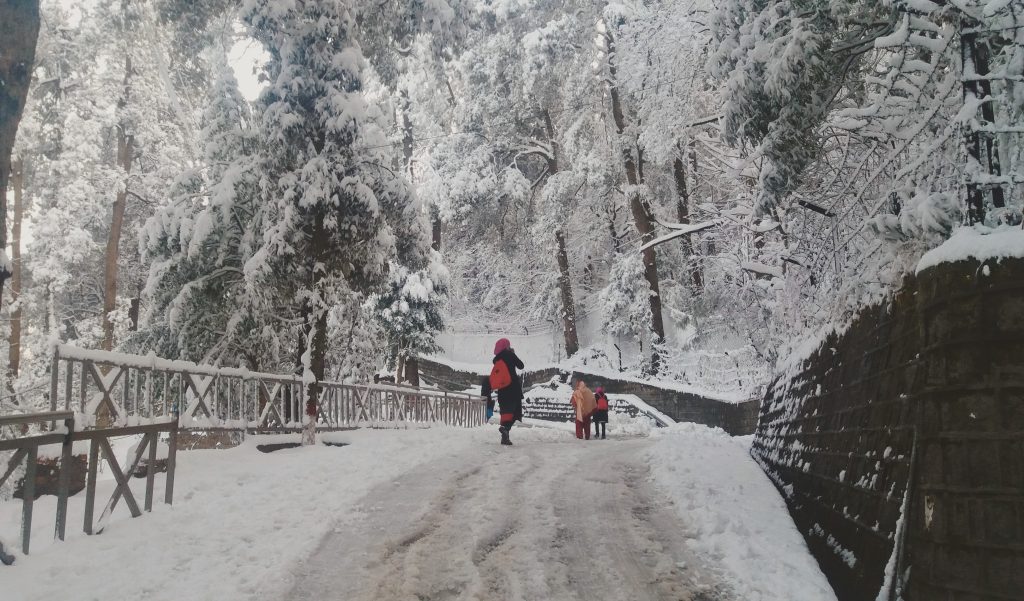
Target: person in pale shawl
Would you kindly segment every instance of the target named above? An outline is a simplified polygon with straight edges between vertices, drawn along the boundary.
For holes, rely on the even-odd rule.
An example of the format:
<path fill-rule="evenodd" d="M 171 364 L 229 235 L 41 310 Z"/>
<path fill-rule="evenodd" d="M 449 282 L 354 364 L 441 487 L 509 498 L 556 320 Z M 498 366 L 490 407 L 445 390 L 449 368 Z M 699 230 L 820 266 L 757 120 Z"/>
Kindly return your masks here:
<path fill-rule="evenodd" d="M 571 399 L 572 406 L 574 406 L 576 419 L 576 435 L 578 439 L 590 440 L 590 428 L 591 418 L 596 406 L 596 401 L 595 396 L 583 380 L 578 380 Z"/>

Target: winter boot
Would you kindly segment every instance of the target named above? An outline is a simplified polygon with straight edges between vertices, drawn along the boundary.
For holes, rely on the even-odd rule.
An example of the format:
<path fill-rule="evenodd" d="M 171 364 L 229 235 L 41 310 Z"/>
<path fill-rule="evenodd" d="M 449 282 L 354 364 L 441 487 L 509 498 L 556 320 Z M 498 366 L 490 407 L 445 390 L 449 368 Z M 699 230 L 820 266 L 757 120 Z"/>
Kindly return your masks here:
<path fill-rule="evenodd" d="M 6 553 L 2 543 L 0 543 L 0 562 L 8 566 L 12 565 L 15 561 L 15 557 L 12 555 Z"/>
<path fill-rule="evenodd" d="M 507 445 L 511 446 L 512 444 L 509 437 L 509 429 L 505 426 L 500 426 L 499 431 L 501 434 L 501 445 Z"/>

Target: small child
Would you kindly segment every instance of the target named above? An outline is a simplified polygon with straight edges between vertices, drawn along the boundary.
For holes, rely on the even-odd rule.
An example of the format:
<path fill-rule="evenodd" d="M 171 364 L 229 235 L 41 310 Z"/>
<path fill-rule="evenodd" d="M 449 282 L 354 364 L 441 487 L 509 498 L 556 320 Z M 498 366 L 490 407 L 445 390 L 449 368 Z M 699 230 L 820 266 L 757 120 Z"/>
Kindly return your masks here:
<path fill-rule="evenodd" d="M 489 377 L 483 376 L 481 383 L 481 388 L 480 395 L 486 399 L 486 421 L 489 422 L 494 413 L 495 402 L 492 395 L 492 390 L 490 384 Z"/>
<path fill-rule="evenodd" d="M 608 419 L 609 402 L 603 388 L 599 386 L 595 391 L 596 407 L 593 420 L 595 425 L 595 438 L 605 439 Z"/>

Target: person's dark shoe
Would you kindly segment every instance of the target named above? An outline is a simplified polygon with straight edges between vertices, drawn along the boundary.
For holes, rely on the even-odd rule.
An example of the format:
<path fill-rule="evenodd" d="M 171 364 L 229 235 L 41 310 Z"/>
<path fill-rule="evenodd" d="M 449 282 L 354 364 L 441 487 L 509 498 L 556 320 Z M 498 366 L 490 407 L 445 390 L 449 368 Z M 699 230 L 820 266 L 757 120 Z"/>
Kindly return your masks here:
<path fill-rule="evenodd" d="M 512 444 L 509 437 L 509 429 L 504 426 L 499 427 L 499 431 L 501 434 L 501 444 L 511 446 Z"/>
<path fill-rule="evenodd" d="M 8 566 L 12 565 L 15 561 L 15 557 L 5 552 L 3 545 L 0 542 L 0 562 Z"/>

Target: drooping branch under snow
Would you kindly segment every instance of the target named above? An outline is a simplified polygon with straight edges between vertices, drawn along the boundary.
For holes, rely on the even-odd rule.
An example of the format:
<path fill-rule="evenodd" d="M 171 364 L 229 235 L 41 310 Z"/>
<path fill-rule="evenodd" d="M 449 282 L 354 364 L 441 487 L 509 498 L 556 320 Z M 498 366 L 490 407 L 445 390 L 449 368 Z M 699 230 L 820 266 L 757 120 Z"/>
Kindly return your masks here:
<path fill-rule="evenodd" d="M 695 224 L 660 224 L 662 225 L 672 230 L 672 231 L 657 238 L 641 246 L 637 251 L 640 252 L 682 236 L 687 236 L 719 225 L 719 220 L 713 220 Z"/>

